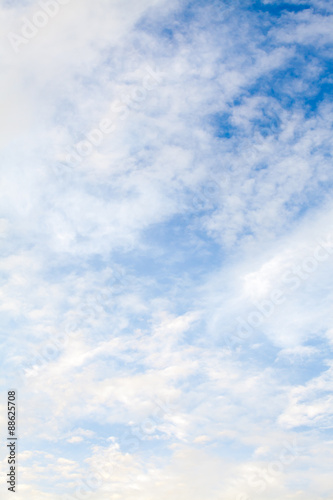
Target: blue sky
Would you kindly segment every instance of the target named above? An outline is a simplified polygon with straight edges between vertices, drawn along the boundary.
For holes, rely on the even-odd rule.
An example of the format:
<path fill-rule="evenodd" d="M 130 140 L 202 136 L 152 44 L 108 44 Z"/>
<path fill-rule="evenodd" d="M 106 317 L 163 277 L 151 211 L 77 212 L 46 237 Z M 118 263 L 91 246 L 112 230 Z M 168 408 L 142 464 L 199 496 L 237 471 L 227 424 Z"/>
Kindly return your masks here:
<path fill-rule="evenodd" d="M 1 152 L 0 245 L 1 383 L 3 394 L 14 385 L 19 393 L 19 499 L 178 500 L 325 500 L 331 498 L 333 345 L 332 306 L 333 235 L 332 172 L 332 75 L 333 5 L 326 0 L 294 1 L 78 0 L 42 2 L 1 2 Z M 4 430 L 0 464 L 2 478 L 7 472 Z M 1 428 L 6 429 L 4 397 L 0 414 Z M 2 480 L 2 498 L 10 494 Z"/>

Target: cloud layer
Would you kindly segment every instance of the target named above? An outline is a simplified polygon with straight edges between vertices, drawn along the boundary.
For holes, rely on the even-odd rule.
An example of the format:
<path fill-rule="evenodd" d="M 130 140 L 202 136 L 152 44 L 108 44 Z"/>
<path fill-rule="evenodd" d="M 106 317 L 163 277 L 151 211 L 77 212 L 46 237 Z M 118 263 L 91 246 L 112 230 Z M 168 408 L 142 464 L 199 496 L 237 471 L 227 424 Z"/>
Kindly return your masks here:
<path fill-rule="evenodd" d="M 17 499 L 52 500 L 69 499 L 177 500 L 328 499 L 331 493 L 332 363 L 333 332 L 331 307 L 333 258 L 332 151 L 332 5 L 326 0 L 233 2 L 227 1 L 97 0 L 1 2 L 1 140 L 2 157 L 0 202 L 2 357 L 2 388 L 18 387 L 19 477 Z M 2 478 L 8 472 L 3 439 L 1 462 Z M 5 406 L 1 404 L 0 423 L 6 429 Z"/>

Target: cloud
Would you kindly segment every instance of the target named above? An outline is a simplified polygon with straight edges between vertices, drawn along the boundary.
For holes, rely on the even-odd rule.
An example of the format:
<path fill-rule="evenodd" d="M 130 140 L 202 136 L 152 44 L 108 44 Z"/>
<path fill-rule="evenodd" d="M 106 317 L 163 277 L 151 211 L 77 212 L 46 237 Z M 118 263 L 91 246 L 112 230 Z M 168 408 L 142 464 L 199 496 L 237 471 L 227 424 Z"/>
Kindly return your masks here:
<path fill-rule="evenodd" d="M 18 392 L 20 445 L 18 497 L 51 500 L 89 495 L 93 499 L 228 499 L 328 498 L 331 451 L 325 441 L 331 424 L 332 285 L 332 210 L 330 58 L 332 8 L 323 0 L 280 2 L 166 2 L 162 0 L 90 1 L 49 2 L 57 12 L 49 15 L 43 2 L 2 2 L 2 88 L 0 233 L 3 254 L 0 266 L 3 390 L 16 384 Z M 292 462 L 284 464 L 285 446 L 297 451 Z M 0 470 L 5 474 L 8 465 L 3 452 Z"/>

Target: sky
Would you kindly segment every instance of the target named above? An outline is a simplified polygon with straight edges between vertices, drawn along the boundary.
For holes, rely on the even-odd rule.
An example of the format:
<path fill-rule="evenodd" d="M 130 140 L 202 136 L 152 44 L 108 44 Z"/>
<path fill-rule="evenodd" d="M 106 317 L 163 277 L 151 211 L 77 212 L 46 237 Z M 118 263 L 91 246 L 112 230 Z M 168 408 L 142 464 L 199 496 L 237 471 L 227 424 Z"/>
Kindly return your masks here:
<path fill-rule="evenodd" d="M 332 87 L 333 4 L 327 0 L 44 0 L 2 0 L 0 6 L 0 69 L 1 73 L 0 274 L 1 354 L 0 358 L 1 498 L 11 498 L 7 486 L 7 391 L 16 388 L 18 413 L 18 461 L 17 500 L 332 500 L 333 352 L 332 283 L 333 260 L 332 139 L 333 117 Z"/>

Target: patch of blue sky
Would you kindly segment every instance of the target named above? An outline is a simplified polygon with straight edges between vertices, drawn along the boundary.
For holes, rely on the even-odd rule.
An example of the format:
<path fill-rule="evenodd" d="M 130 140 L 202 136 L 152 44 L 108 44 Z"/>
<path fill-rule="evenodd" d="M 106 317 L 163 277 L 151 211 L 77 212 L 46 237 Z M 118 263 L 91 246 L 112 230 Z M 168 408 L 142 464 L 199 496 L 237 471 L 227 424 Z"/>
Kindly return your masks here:
<path fill-rule="evenodd" d="M 185 4 L 182 10 L 178 11 L 176 17 L 178 30 L 182 31 L 186 27 L 191 26 L 191 23 L 198 23 L 202 22 L 202 13 L 209 10 L 215 14 L 210 17 L 211 28 L 213 29 L 221 23 L 225 21 L 227 16 L 231 16 L 237 10 L 238 23 L 246 22 L 250 15 L 253 23 L 251 29 L 260 31 L 266 34 L 271 27 L 275 25 L 278 19 L 289 14 L 296 14 L 314 8 L 313 4 L 308 2 L 299 4 L 284 2 L 265 3 L 258 1 L 253 2 L 252 0 L 244 1 L 220 0 L 222 1 L 210 0 L 195 0 Z M 148 28 L 142 20 L 140 28 Z M 149 28 L 154 29 L 153 25 L 149 24 Z M 164 35 L 164 28 L 161 28 Z M 270 41 L 265 40 L 266 44 Z"/>
<path fill-rule="evenodd" d="M 105 418 L 106 412 L 102 413 L 94 413 L 91 418 L 87 417 L 74 419 L 76 424 L 66 430 L 66 439 L 61 440 L 61 448 L 66 448 L 71 455 L 70 456 L 75 459 L 77 453 L 81 450 L 89 454 L 86 450 L 90 443 L 97 444 L 104 446 L 110 443 L 109 438 L 114 437 L 121 439 L 126 439 L 127 436 L 128 426 L 122 423 L 110 422 Z M 84 436 L 83 441 L 74 444 L 67 441 L 74 437 L 83 435 L 79 429 L 84 429 L 84 433 L 88 431 L 91 435 L 91 437 Z"/>
<path fill-rule="evenodd" d="M 291 429 L 296 433 L 297 433 L 303 436 L 312 435 L 314 432 L 317 437 L 324 438 L 325 434 L 325 430 L 332 437 L 332 427 L 331 423 L 326 423 L 320 422 L 317 418 L 313 417 L 313 418 L 309 420 L 307 424 L 294 424 Z M 330 429 L 328 432 L 326 430 Z"/>
<path fill-rule="evenodd" d="M 205 318 L 197 318 L 199 319 L 191 324 L 190 328 L 183 332 L 181 337 L 179 340 L 179 346 L 188 346 L 192 345 L 200 348 L 209 349 L 210 347 L 215 349 L 219 349 L 218 342 L 217 344 L 216 339 L 207 332 L 207 326 Z M 189 301 L 190 305 L 195 309 L 199 310 L 202 306 L 202 299 L 198 293 L 197 296 L 193 295 Z M 202 377 L 202 373 L 197 376 Z"/>
<path fill-rule="evenodd" d="M 161 37 L 163 40 L 164 38 L 166 43 L 170 42 L 174 40 L 174 37 L 175 33 L 173 29 L 169 28 L 162 28 L 161 35 Z"/>
<path fill-rule="evenodd" d="M 273 365 L 280 349 L 269 341 L 266 336 L 259 336 L 255 339 L 251 336 L 249 344 L 241 340 L 240 342 L 234 344 L 235 348 L 233 353 L 241 363 L 245 365 L 249 371 L 260 371 L 268 367 Z"/>
<path fill-rule="evenodd" d="M 195 387 L 196 394 L 198 394 L 198 388 L 202 389 L 205 384 L 209 383 L 210 379 L 209 375 L 203 366 L 200 370 L 200 368 L 195 372 L 186 377 L 182 382 L 182 389 L 190 395 Z M 194 410 L 197 403 L 197 398 L 196 401 L 192 410 Z M 197 397 L 200 399 L 200 396 Z"/>
<path fill-rule="evenodd" d="M 324 426 L 316 424 L 311 426 L 311 424 L 307 425 L 300 424 L 300 425 L 293 426 L 292 431 L 298 435 L 299 435 L 300 439 L 304 439 L 304 443 L 307 438 L 326 439 L 329 435 L 331 439 L 332 433 L 332 426 Z M 306 471 L 306 464 L 300 468 Z M 306 484 L 306 479 L 303 480 L 303 485 Z"/>
<path fill-rule="evenodd" d="M 325 202 L 329 202 L 331 197 L 331 190 L 333 186 L 333 179 L 325 182 L 324 187 L 322 183 L 319 185 L 310 178 L 302 192 L 293 194 L 293 197 L 285 202 L 284 206 L 288 213 L 289 223 L 292 224 L 299 221 L 312 211 L 321 207 Z"/>
<path fill-rule="evenodd" d="M 233 317 L 229 320 L 226 326 L 221 325 L 220 329 L 216 329 L 215 337 L 216 341 L 216 347 L 231 350 L 232 353 L 238 357 L 240 361 L 246 363 L 250 360 L 256 361 L 265 365 L 274 360 L 274 353 L 276 353 L 276 349 L 268 339 L 265 333 L 265 325 L 258 327 L 250 327 L 239 315 L 237 319 Z"/>
<path fill-rule="evenodd" d="M 325 371 L 327 367 L 323 353 L 312 353 L 310 357 L 293 355 L 289 358 L 281 358 L 274 366 L 275 370 L 275 374 L 278 380 L 281 381 L 281 385 L 291 385 L 293 386 L 304 385 L 312 379 L 319 376 Z M 328 351 L 327 355 L 329 355 Z"/>
<path fill-rule="evenodd" d="M 234 105 L 233 110 L 228 113 L 216 113 L 210 116 L 208 120 L 212 129 L 213 135 L 221 139 L 230 139 L 234 137 L 248 137 L 249 131 L 243 126 L 233 124 L 233 113 L 237 111 L 237 105 Z M 251 127 L 251 134 L 258 132 L 264 137 L 267 137 L 271 135 L 277 135 L 281 128 L 281 121 L 277 112 L 273 108 L 273 102 L 272 106 L 266 105 L 267 106 L 262 105 L 257 117 L 249 120 Z M 243 98 L 238 100 L 240 106 L 242 105 L 246 96 Z M 252 92 L 248 95 L 255 95 Z"/>
<path fill-rule="evenodd" d="M 103 303 L 103 299 L 107 304 L 107 299 L 122 292 L 127 285 L 129 285 L 133 276 L 133 270 L 129 267 L 125 269 L 110 255 L 90 254 L 87 256 L 75 257 L 75 259 L 70 256 L 66 256 L 65 262 L 60 262 L 52 264 L 47 268 L 45 268 L 42 276 L 45 281 L 51 285 L 62 283 L 65 278 L 71 279 L 73 283 L 78 279 L 87 277 L 88 280 L 91 273 L 95 272 L 95 279 L 91 284 L 93 288 L 87 289 L 83 294 L 83 298 L 91 302 L 99 302 Z M 71 305 L 67 298 L 62 305 L 66 308 Z M 100 287 L 104 288 L 100 292 Z"/>
<path fill-rule="evenodd" d="M 239 128 L 235 126 L 231 123 L 232 115 L 227 113 L 216 113 L 208 118 L 208 122 L 212 128 L 212 132 L 215 137 L 228 139 L 239 133 Z"/>
<path fill-rule="evenodd" d="M 83 441 L 74 444 L 64 440 L 56 446 L 49 446 L 49 452 L 51 453 L 56 451 L 60 454 L 66 452 L 66 456 L 73 460 L 81 460 L 89 457 L 91 452 L 89 448 L 91 444 L 100 446 L 105 449 L 109 447 L 112 441 L 109 439 L 114 437 L 122 453 L 134 453 L 138 452 L 144 456 L 149 456 L 153 452 L 161 455 L 165 455 L 170 453 L 165 444 L 161 447 L 161 441 L 165 441 L 170 439 L 165 433 L 160 431 L 158 427 L 163 423 L 163 418 L 158 417 L 158 412 L 153 411 L 153 413 L 135 421 L 132 425 L 121 422 L 107 422 L 97 418 L 87 419 L 78 419 L 74 428 L 68 431 L 68 437 L 72 431 L 73 436 L 80 435 L 80 432 L 76 433 L 75 429 L 84 429 L 94 433 L 94 437 L 88 439 L 85 437 Z M 129 414 L 128 421 L 132 420 Z M 171 438 L 172 442 L 175 439 Z"/>
<path fill-rule="evenodd" d="M 281 101 L 292 94 L 294 98 L 302 98 L 308 89 L 303 87 L 303 91 L 298 89 L 290 84 L 298 82 L 301 77 L 302 83 L 306 83 L 313 87 L 319 84 L 318 74 L 314 76 L 308 72 L 310 62 L 302 49 L 303 55 L 299 49 L 283 68 L 275 69 L 269 72 L 256 81 L 253 85 L 249 86 L 247 90 L 250 95 L 267 95 Z"/>
<path fill-rule="evenodd" d="M 305 116 L 312 116 L 318 111 L 318 107 L 322 105 L 323 103 L 328 104 L 333 101 L 333 80 L 329 79 L 332 74 L 332 70 L 326 72 L 327 77 L 324 75 L 321 81 L 317 87 L 313 91 L 313 95 L 308 97 L 304 100 L 304 106 L 306 110 Z"/>
<path fill-rule="evenodd" d="M 242 0 L 192 0 L 185 3 L 183 11 L 183 15 L 185 16 L 185 20 L 191 20 L 200 13 L 200 8 L 213 7 L 217 9 L 222 8 L 222 9 L 230 7 L 240 7 L 242 4 Z M 243 4 L 244 6 L 244 1 Z M 245 4 L 246 6 L 246 1 Z"/>
<path fill-rule="evenodd" d="M 155 18 L 148 15 L 143 17 L 136 25 L 138 31 L 142 30 L 159 38 L 162 42 L 168 41 L 167 47 L 163 47 L 168 51 L 172 47 L 177 47 L 179 42 L 175 35 L 180 34 L 189 40 L 190 35 L 194 33 L 202 27 L 206 36 L 210 35 L 204 30 L 206 22 L 209 21 L 211 32 L 215 33 L 226 19 L 226 16 L 231 15 L 230 8 L 235 8 L 238 1 L 226 0 L 221 2 L 214 0 L 195 0 L 190 2 L 181 3 L 176 10 L 162 18 L 160 16 Z M 237 14 L 242 17 L 242 9 L 240 9 Z M 202 16 L 206 11 L 209 16 Z"/>
<path fill-rule="evenodd" d="M 255 167 L 251 170 L 255 170 L 253 171 L 257 172 L 266 170 L 270 167 L 269 166 L 268 162 L 264 161 L 263 162 L 259 162 L 253 166 Z"/>
<path fill-rule="evenodd" d="M 37 436 L 39 435 L 25 436 L 19 435 L 21 450 L 30 450 L 43 451 L 43 453 L 53 455 L 57 458 L 66 456 L 68 460 L 76 461 L 80 463 L 91 456 L 91 451 L 90 447 L 95 444 L 104 442 L 99 435 L 91 438 L 86 437 L 80 442 L 72 443 L 68 442 L 75 434 L 75 428 L 71 429 L 66 429 L 66 433 L 62 433 L 64 437 L 56 441 L 51 439 L 42 439 Z M 31 459 L 33 461 L 40 459 L 36 453 L 36 456 Z M 91 430 L 87 426 L 84 430 Z"/>
<path fill-rule="evenodd" d="M 303 2 L 299 4 L 291 3 L 280 1 L 269 2 L 255 1 L 253 2 L 247 3 L 247 7 L 250 11 L 254 11 L 256 13 L 261 13 L 261 12 L 273 17 L 273 18 L 280 17 L 289 13 L 296 13 L 313 8 L 313 4 L 310 2 Z"/>
<path fill-rule="evenodd" d="M 203 274 L 213 270 L 221 262 L 223 255 L 221 249 L 209 236 L 194 225 L 196 220 L 195 216 L 186 217 L 176 216 L 163 223 L 153 225 L 142 232 L 142 247 L 125 253 L 114 253 L 113 258 L 125 268 L 129 266 L 135 270 L 136 276 L 140 281 L 140 277 L 151 278 L 157 281 L 160 287 L 173 285 L 181 276 L 190 276 L 194 282 L 199 282 Z"/>

